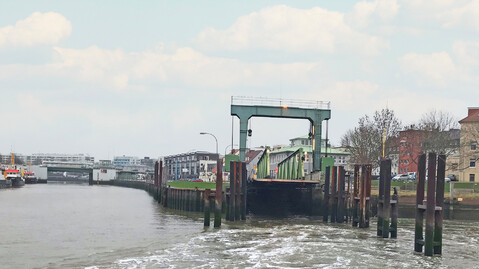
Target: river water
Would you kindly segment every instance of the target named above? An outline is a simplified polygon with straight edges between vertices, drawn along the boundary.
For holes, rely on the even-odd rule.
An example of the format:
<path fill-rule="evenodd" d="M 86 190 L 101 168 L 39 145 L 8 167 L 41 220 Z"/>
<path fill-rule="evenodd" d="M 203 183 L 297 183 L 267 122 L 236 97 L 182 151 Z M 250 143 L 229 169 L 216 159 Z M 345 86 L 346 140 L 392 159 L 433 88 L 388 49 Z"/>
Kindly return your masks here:
<path fill-rule="evenodd" d="M 223 224 L 221 229 L 204 229 L 200 214 L 178 214 L 159 205 L 145 191 L 111 186 L 95 186 L 68 184 L 27 185 L 21 188 L 0 190 L 0 268 L 387 268 L 479 268 L 479 222 L 444 221 L 443 257 L 427 257 L 413 252 L 414 224 L 413 219 L 399 219 L 398 240 L 380 239 L 375 236 L 374 221 L 369 229 L 352 228 L 349 224 L 323 224 L 319 220 L 302 217 L 293 217 L 286 219 L 276 219 L 251 216 L 245 223 Z"/>

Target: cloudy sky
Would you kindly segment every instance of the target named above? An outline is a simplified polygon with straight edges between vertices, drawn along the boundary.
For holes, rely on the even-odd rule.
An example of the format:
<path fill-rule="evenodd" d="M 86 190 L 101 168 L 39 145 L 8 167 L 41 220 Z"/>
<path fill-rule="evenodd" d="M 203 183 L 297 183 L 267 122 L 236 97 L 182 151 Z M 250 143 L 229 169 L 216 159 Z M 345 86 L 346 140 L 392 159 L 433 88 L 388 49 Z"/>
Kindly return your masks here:
<path fill-rule="evenodd" d="M 435 109 L 450 112 L 459 119 L 466 115 L 468 106 L 479 106 L 479 1 L 443 0 L 311 1 L 21 1 L 0 2 L 0 114 L 2 121 L 0 136 L 0 153 L 4 154 L 13 151 L 21 153 L 87 153 L 99 159 L 111 158 L 116 155 L 130 155 L 155 157 L 194 150 L 215 151 L 214 138 L 198 134 L 203 131 L 214 133 L 218 139 L 221 154 L 231 142 L 232 119 L 230 115 L 230 96 L 249 96 L 331 101 L 330 138 L 335 145 L 347 129 L 355 126 L 359 117 L 385 107 L 393 109 L 404 124 L 419 120 L 422 113 Z M 310 126 L 306 120 L 253 119 L 250 124 L 254 134 L 248 143 L 252 146 L 286 144 L 290 138 L 306 134 Z M 234 141 L 238 141 L 238 121 L 234 120 Z"/>

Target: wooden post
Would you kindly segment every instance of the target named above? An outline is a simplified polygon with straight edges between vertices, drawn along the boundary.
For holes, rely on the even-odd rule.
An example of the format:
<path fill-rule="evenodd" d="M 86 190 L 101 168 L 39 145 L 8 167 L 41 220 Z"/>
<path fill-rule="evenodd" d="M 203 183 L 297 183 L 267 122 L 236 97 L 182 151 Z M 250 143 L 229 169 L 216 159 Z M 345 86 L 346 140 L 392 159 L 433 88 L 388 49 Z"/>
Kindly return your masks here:
<path fill-rule="evenodd" d="M 222 189 L 222 185 L 223 181 L 222 176 L 222 169 L 223 165 L 222 164 L 222 160 L 218 159 L 217 162 L 217 170 L 216 183 L 215 204 L 215 208 L 214 227 L 216 227 L 217 228 L 221 226 L 222 208 L 222 198 L 223 194 Z"/>
<path fill-rule="evenodd" d="M 360 172 L 359 165 L 355 165 L 354 170 L 353 194 L 353 202 L 352 200 L 353 205 L 352 220 L 352 225 L 353 227 L 357 227 L 359 222 L 358 212 L 359 208 L 360 197 L 359 196 L 359 184 Z"/>
<path fill-rule="evenodd" d="M 397 190 L 398 189 L 394 188 L 394 192 L 392 197 L 391 206 L 391 226 L 390 230 L 391 238 L 397 238 L 397 232 L 398 212 L 398 195 Z"/>
<path fill-rule="evenodd" d="M 154 171 L 154 186 L 158 186 L 159 180 L 159 162 L 157 161 L 155 162 Z"/>
<path fill-rule="evenodd" d="M 323 203 L 322 207 L 323 207 L 322 213 L 323 217 L 323 222 L 328 222 L 329 215 L 329 211 L 328 209 L 330 196 L 329 194 L 330 184 L 331 168 L 329 165 L 327 168 L 326 166 L 325 179 L 324 190 Z"/>
<path fill-rule="evenodd" d="M 366 209 L 365 211 L 366 205 L 366 195 L 365 197 L 366 191 L 366 168 L 363 164 L 361 167 L 360 190 L 360 201 L 359 208 L 360 206 L 359 223 L 359 228 L 364 228 L 366 227 L 365 223 L 366 215 Z"/>
<path fill-rule="evenodd" d="M 204 203 L 205 201 L 204 208 L 204 227 L 209 227 L 210 225 L 210 194 L 211 190 L 210 189 L 206 189 L 204 192 Z"/>
<path fill-rule="evenodd" d="M 425 243 L 425 256 L 433 256 L 434 232 L 434 225 L 435 205 L 436 203 L 435 198 L 436 160 L 436 153 L 430 152 L 428 155 L 428 172 L 427 193 L 426 216 L 426 220 Z"/>
<path fill-rule="evenodd" d="M 235 193 L 236 191 L 235 197 L 236 201 L 235 202 L 235 220 L 241 220 L 241 179 L 243 175 L 243 169 L 244 163 L 238 161 L 238 165 L 236 170 L 235 183 Z"/>
<path fill-rule="evenodd" d="M 383 214 L 384 194 L 384 182 L 386 178 L 385 173 L 385 168 L 386 164 L 383 159 L 382 161 L 381 159 L 380 166 L 380 171 L 379 186 L 379 190 L 377 206 L 377 236 L 378 236 L 382 237 L 383 233 Z"/>
<path fill-rule="evenodd" d="M 343 166 L 339 166 L 338 169 L 338 212 L 336 222 L 338 223 L 342 223 L 344 222 L 345 200 L 344 192 L 345 186 L 345 171 Z"/>
<path fill-rule="evenodd" d="M 415 228 L 415 245 L 414 250 L 417 252 L 422 252 L 424 243 L 423 239 L 424 210 L 421 208 L 423 205 L 425 187 L 426 165 L 426 154 L 422 154 L 418 156 L 418 165 L 417 182 L 416 205 Z"/>
<path fill-rule="evenodd" d="M 229 220 L 231 221 L 235 221 L 235 212 L 236 204 L 235 206 L 236 200 L 236 180 L 235 180 L 237 173 L 237 162 L 230 162 L 230 187 L 229 206 Z"/>
<path fill-rule="evenodd" d="M 164 161 L 160 160 L 159 165 L 159 176 L 158 180 L 159 190 L 160 195 L 159 198 L 160 201 L 163 201 L 162 197 L 163 191 L 162 193 L 163 186 L 162 182 L 163 176 L 163 162 Z"/>
<path fill-rule="evenodd" d="M 243 163 L 242 175 L 241 180 L 241 188 L 243 195 L 242 194 L 241 218 L 242 220 L 246 220 L 247 206 L 247 174 L 246 163 Z"/>
<path fill-rule="evenodd" d="M 334 165 L 332 169 L 331 186 L 331 200 L 332 198 L 331 207 L 331 221 L 332 223 L 336 222 L 337 210 L 337 167 L 335 166 Z"/>
<path fill-rule="evenodd" d="M 437 172 L 436 205 L 435 217 L 434 238 L 434 254 L 442 254 L 442 227 L 444 212 L 444 192 L 446 159 L 446 155 L 439 155 L 438 158 Z"/>
<path fill-rule="evenodd" d="M 383 219 L 382 232 L 382 236 L 383 238 L 387 238 L 389 237 L 390 229 L 390 214 L 391 192 L 391 161 L 390 159 L 386 159 L 381 162 L 381 168 L 384 169 L 384 175 L 385 179 L 383 183 L 383 196 L 382 215 Z"/>

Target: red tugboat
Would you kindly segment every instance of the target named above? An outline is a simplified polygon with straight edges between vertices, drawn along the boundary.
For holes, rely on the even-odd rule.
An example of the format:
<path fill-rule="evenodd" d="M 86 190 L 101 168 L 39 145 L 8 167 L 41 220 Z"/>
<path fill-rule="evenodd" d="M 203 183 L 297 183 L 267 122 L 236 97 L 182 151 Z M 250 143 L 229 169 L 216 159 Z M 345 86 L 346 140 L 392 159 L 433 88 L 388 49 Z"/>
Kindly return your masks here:
<path fill-rule="evenodd" d="M 25 179 L 25 184 L 36 184 L 38 182 L 37 178 L 33 172 L 24 172 L 23 175 L 24 181 Z"/>

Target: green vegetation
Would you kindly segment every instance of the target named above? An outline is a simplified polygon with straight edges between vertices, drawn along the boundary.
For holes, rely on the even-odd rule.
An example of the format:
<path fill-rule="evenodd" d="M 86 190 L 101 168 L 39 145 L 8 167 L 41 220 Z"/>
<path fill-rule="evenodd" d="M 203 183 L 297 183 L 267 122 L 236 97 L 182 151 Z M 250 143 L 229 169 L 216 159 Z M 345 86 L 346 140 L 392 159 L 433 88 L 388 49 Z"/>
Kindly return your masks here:
<path fill-rule="evenodd" d="M 196 188 L 201 189 L 215 189 L 216 187 L 216 183 L 214 182 L 200 182 L 182 181 L 169 181 L 167 184 L 173 188 L 188 188 L 192 189 Z M 224 189 L 229 186 L 229 183 L 223 182 L 223 189 Z"/>
<path fill-rule="evenodd" d="M 455 182 L 454 185 L 455 189 L 474 189 L 474 193 L 479 193 L 479 183 L 459 182 Z M 396 187 L 409 190 L 414 189 L 415 191 L 415 186 L 412 185 L 416 185 L 414 181 L 391 181 L 391 187 Z M 373 189 L 379 187 L 379 180 L 373 180 L 371 184 L 371 185 Z M 445 191 L 447 194 L 450 190 L 450 183 L 446 181 L 445 186 Z M 425 190 L 427 190 L 427 181 L 425 185 Z"/>

